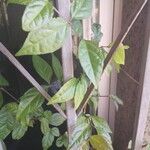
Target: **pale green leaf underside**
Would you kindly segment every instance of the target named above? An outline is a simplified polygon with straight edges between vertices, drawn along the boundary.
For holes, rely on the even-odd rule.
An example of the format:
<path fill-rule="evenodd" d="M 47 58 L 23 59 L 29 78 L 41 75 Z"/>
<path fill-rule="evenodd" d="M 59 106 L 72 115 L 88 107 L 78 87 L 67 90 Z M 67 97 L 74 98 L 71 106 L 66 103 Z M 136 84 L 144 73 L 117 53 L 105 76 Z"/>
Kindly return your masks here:
<path fill-rule="evenodd" d="M 97 82 L 100 77 L 100 76 L 102 72 L 104 59 L 105 59 L 105 52 L 101 49 L 98 47 L 97 47 L 96 43 L 95 43 L 91 41 L 83 40 L 80 42 L 78 56 L 79 57 L 80 63 L 84 71 L 92 83 L 94 84 L 95 88 L 97 88 Z"/>
<path fill-rule="evenodd" d="M 93 1 L 91 0 L 74 0 L 71 7 L 71 14 L 73 19 L 80 19 L 78 20 L 82 19 L 85 19 L 91 16 L 92 12 L 92 7 Z"/>
<path fill-rule="evenodd" d="M 32 56 L 32 59 L 33 65 L 36 71 L 46 82 L 50 84 L 51 78 L 53 73 L 51 67 L 44 59 L 39 56 Z"/>
<path fill-rule="evenodd" d="M 76 85 L 78 82 L 79 81 L 75 78 L 73 78 L 71 79 L 63 85 L 59 91 L 49 100 L 48 105 L 57 103 L 61 103 L 71 100 L 74 96 Z"/>
<path fill-rule="evenodd" d="M 53 7 L 52 2 L 50 2 L 47 0 L 35 0 L 31 2 L 26 8 L 23 15 L 22 20 L 22 27 L 24 31 L 29 31 L 34 30 L 41 27 L 49 21 L 53 14 Z"/>
<path fill-rule="evenodd" d="M 27 38 L 23 46 L 20 50 L 16 55 L 16 56 L 27 55 L 38 55 L 43 54 L 52 53 L 62 47 L 63 44 L 67 35 L 68 27 L 67 23 L 62 19 L 60 18 L 52 18 L 54 19 L 50 19 L 49 23 L 36 30 L 34 30 L 29 33 Z"/>

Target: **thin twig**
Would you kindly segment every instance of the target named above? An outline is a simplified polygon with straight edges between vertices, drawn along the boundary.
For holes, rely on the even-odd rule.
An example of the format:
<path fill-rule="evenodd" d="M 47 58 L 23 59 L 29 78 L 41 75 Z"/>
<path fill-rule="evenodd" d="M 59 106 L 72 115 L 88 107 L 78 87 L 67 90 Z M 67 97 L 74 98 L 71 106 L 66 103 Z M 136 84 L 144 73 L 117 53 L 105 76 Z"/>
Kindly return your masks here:
<path fill-rule="evenodd" d="M 139 85 L 141 84 L 136 80 L 124 70 L 121 68 L 120 70 L 130 79 L 135 83 Z"/>
<path fill-rule="evenodd" d="M 18 98 L 16 98 L 11 94 L 9 93 L 11 92 L 9 92 L 5 89 L 4 88 L 0 88 L 0 90 L 7 94 L 9 96 L 18 103 L 20 102 L 16 99 Z"/>
<path fill-rule="evenodd" d="M 112 57 L 120 43 L 124 42 L 123 41 L 126 37 L 133 25 L 137 19 L 139 15 L 142 11 L 144 7 L 148 1 L 148 0 L 143 1 L 145 2 L 141 2 L 137 8 L 130 17 L 127 23 L 121 31 L 109 52 L 105 60 L 103 70 L 103 74 L 104 72 L 104 71 L 111 60 Z M 83 109 L 86 105 L 88 101 L 90 96 L 91 96 L 91 94 L 94 89 L 94 85 L 91 83 L 87 91 L 81 104 L 77 110 L 77 114 L 79 115 L 81 114 Z"/>
<path fill-rule="evenodd" d="M 20 63 L 8 50 L 0 41 L 0 52 L 2 52 L 14 66 L 18 69 L 27 80 L 40 92 L 47 101 L 51 100 L 50 99 L 50 96 L 37 81 L 32 77 L 29 73 Z M 58 104 L 55 104 L 53 105 L 56 110 L 66 119 L 66 115 L 65 114 L 61 108 Z"/>

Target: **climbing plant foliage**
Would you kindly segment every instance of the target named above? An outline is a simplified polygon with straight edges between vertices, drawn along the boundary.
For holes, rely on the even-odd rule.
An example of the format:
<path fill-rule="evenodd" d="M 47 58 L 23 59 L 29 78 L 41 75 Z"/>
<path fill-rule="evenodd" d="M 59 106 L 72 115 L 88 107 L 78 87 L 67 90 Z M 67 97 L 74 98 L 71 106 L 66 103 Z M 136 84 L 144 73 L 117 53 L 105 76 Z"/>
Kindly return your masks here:
<path fill-rule="evenodd" d="M 101 28 L 99 24 L 94 23 L 92 26 L 92 41 L 83 39 L 82 20 L 91 16 L 92 10 L 92 0 L 73 0 L 70 11 L 71 18 L 69 22 L 64 18 L 54 16 L 54 11 L 55 9 L 52 0 L 8 0 L 7 5 L 15 4 L 23 5 L 26 7 L 22 17 L 22 28 L 28 35 L 21 49 L 16 54 L 16 56 L 32 55 L 32 61 L 34 70 L 41 79 L 41 84 L 45 90 L 53 89 L 52 91 L 52 95 L 47 103 L 48 107 L 42 107 L 45 105 L 44 98 L 34 87 L 25 92 L 18 100 L 18 102 L 13 102 L 3 105 L 3 100 L 2 91 L 0 94 L 0 140 L 4 140 L 10 133 L 13 139 L 18 140 L 23 138 L 29 128 L 34 128 L 35 121 L 39 122 L 43 137 L 41 144 L 44 150 L 48 149 L 55 143 L 58 148 L 62 147 L 68 150 L 74 148 L 84 150 L 88 150 L 92 148 L 96 150 L 112 150 L 111 137 L 111 130 L 104 119 L 96 115 L 97 105 L 97 100 L 93 94 L 97 94 L 98 82 L 102 74 L 104 62 L 107 54 L 103 47 L 99 47 L 99 43 L 102 37 Z M 65 107 L 64 103 L 67 101 L 73 101 L 75 110 L 79 108 L 84 98 L 90 83 L 94 84 L 95 89 L 89 98 L 88 107 L 95 111 L 89 115 L 87 110 L 78 117 L 72 136 L 71 141 L 68 142 L 68 135 L 67 131 L 61 132 L 59 126 L 63 124 L 65 125 L 65 119 L 58 113 L 54 113 L 51 111 L 49 106 L 53 104 L 59 104 L 65 111 Z M 69 28 L 72 28 L 72 35 L 79 39 L 79 42 L 77 46 L 77 53 L 76 57 L 79 64 L 81 72 L 80 75 L 70 79 L 66 82 L 63 81 L 63 71 L 59 57 L 54 52 L 59 50 L 63 45 L 68 35 Z M 128 47 L 121 44 L 112 59 L 117 66 L 125 64 L 125 51 Z M 4 87 L 9 85 L 8 81 L 0 73 L 0 87 Z M 110 96 L 114 99 L 118 101 L 118 97 Z M 41 54 L 47 54 L 47 59 Z M 53 78 L 55 78 L 55 83 Z"/>

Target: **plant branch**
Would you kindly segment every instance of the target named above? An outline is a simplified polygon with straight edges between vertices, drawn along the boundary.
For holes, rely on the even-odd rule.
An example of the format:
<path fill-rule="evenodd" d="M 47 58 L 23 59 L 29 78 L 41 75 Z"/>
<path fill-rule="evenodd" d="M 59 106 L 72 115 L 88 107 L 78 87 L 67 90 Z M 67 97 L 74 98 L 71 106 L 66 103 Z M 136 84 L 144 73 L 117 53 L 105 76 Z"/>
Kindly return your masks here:
<path fill-rule="evenodd" d="M 0 90 L 4 92 L 5 93 L 14 100 L 18 103 L 20 102 L 16 99 L 18 98 L 16 98 L 5 89 L 4 88 L 0 88 Z"/>
<path fill-rule="evenodd" d="M 0 41 L 0 52 L 4 54 L 9 60 L 22 74 L 38 91 L 42 94 L 44 98 L 48 101 L 50 100 L 50 96 L 37 81 L 32 77 L 29 73 L 19 62 L 8 50 Z M 56 110 L 65 118 L 66 118 L 66 115 L 65 114 L 61 108 L 58 104 L 54 104 L 56 105 L 53 105 Z"/>
<path fill-rule="evenodd" d="M 121 31 L 109 52 L 104 62 L 103 73 L 106 67 L 109 63 L 110 62 L 112 57 L 120 43 L 124 42 L 123 41 L 126 37 L 133 25 L 142 11 L 145 5 L 147 4 L 148 0 L 144 0 L 146 1 L 139 3 L 139 5 L 138 6 L 130 17 L 126 24 Z M 94 85 L 91 83 L 89 87 L 81 104 L 77 110 L 77 114 L 79 115 L 81 114 L 83 109 L 86 105 L 91 94 L 94 89 Z"/>

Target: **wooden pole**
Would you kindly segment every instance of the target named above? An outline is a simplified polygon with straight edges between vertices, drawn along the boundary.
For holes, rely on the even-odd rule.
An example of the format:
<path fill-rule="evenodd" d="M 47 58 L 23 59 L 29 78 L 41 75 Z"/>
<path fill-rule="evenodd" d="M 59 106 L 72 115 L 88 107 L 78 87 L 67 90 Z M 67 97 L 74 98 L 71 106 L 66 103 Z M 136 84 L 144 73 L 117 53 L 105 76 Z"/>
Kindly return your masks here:
<path fill-rule="evenodd" d="M 73 61 L 73 54 L 72 47 L 72 43 L 71 26 L 69 30 L 68 36 L 62 48 L 62 61 L 63 69 L 64 81 L 66 81 L 73 77 L 74 76 Z M 71 139 L 72 133 L 75 125 L 76 119 L 76 112 L 71 101 L 70 101 L 66 103 L 66 107 L 67 123 L 68 130 L 69 142 Z M 70 0 L 58 0 L 57 2 L 59 13 L 63 17 L 69 22 L 70 20 Z"/>

